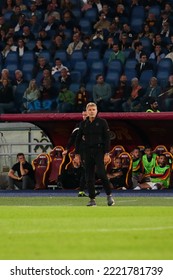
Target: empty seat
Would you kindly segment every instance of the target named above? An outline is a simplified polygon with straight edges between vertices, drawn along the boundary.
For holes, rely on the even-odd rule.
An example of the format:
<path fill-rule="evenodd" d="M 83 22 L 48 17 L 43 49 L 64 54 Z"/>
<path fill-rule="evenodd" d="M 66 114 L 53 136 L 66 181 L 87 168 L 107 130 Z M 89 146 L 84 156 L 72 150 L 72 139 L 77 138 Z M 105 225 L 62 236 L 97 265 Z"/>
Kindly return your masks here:
<path fill-rule="evenodd" d="M 143 88 L 145 88 L 149 86 L 150 80 L 153 76 L 153 70 L 144 70 L 141 74 L 139 81 Z"/>
<path fill-rule="evenodd" d="M 84 12 L 84 18 L 88 19 L 91 23 L 95 23 L 97 21 L 98 17 L 98 10 L 95 8 L 91 8 L 87 10 Z"/>
<path fill-rule="evenodd" d="M 123 71 L 123 67 L 122 62 L 118 59 L 111 61 L 107 66 L 107 70 L 109 71 L 113 71 L 114 72 L 115 71 L 120 73 L 120 75 L 121 75 Z"/>
<path fill-rule="evenodd" d="M 117 72 L 108 71 L 105 78 L 105 82 L 109 83 L 112 87 L 114 89 L 116 87 L 118 87 L 120 78 L 120 74 L 121 73 Z"/>
<path fill-rule="evenodd" d="M 55 52 L 54 59 L 59 58 L 60 58 L 63 63 L 67 61 L 67 54 L 66 50 L 58 50 Z"/>
<path fill-rule="evenodd" d="M 56 146 L 51 152 L 50 150 L 49 156 L 51 160 L 50 163 L 49 171 L 49 175 L 48 180 L 49 184 L 57 183 L 58 179 L 58 176 L 61 175 L 61 171 L 63 164 L 65 160 L 65 156 L 62 155 L 62 153 L 64 150 L 65 149 L 61 146 Z"/>
<path fill-rule="evenodd" d="M 75 83 L 81 83 L 81 75 L 80 71 L 73 70 L 70 72 L 71 80 Z"/>
<path fill-rule="evenodd" d="M 81 32 L 82 32 L 87 35 L 92 35 L 93 32 L 91 23 L 89 19 L 85 18 L 81 18 L 79 22 L 79 26 L 81 27 Z"/>
<path fill-rule="evenodd" d="M 76 62 L 78 61 L 82 61 L 84 58 L 83 51 L 81 50 L 74 50 L 76 51 L 72 51 L 74 52 L 70 55 L 69 60 L 70 65 L 72 69 L 73 69 Z"/>
<path fill-rule="evenodd" d="M 86 61 L 82 60 L 83 61 L 76 61 L 74 65 L 74 68 L 73 69 L 77 71 L 80 71 L 82 78 L 86 76 L 88 71 L 88 67 Z"/>
<path fill-rule="evenodd" d="M 169 58 L 164 58 L 160 60 L 157 66 L 157 70 L 159 71 L 163 70 L 162 71 L 164 70 L 169 71 L 170 75 L 172 73 L 173 69 L 173 64 L 171 59 Z"/>
<path fill-rule="evenodd" d="M 87 55 L 87 58 L 86 59 L 88 67 L 90 68 L 93 62 L 96 62 L 101 59 L 100 51 L 96 49 L 93 49 L 89 50 L 89 51 Z"/>
<path fill-rule="evenodd" d="M 39 190 L 46 189 L 48 184 L 48 173 L 50 165 L 50 157 L 46 153 L 42 153 L 38 155 L 37 158 L 32 161 L 32 165 L 34 170 L 35 176 L 36 185 L 35 183 L 35 189 Z"/>

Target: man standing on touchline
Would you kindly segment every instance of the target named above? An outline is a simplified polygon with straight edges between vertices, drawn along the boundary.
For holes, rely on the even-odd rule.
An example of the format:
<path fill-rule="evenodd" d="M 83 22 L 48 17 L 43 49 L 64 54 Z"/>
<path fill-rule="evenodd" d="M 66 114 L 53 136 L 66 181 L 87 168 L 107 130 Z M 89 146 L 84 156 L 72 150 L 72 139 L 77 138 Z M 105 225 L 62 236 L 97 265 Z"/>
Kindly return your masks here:
<path fill-rule="evenodd" d="M 96 206 L 95 197 L 95 168 L 98 175 L 102 182 L 105 191 L 107 195 L 107 203 L 109 207 L 115 204 L 114 200 L 111 193 L 111 188 L 109 180 L 108 180 L 105 168 L 105 162 L 109 162 L 110 140 L 110 130 L 107 123 L 105 119 L 97 117 L 98 110 L 96 103 L 91 102 L 86 105 L 86 111 L 88 116 L 85 121 L 82 121 L 77 134 L 76 141 L 75 149 L 76 157 L 80 157 L 80 151 L 79 153 L 81 141 L 84 141 L 85 165 L 86 184 L 88 189 L 90 201 L 88 202 L 87 206 Z"/>

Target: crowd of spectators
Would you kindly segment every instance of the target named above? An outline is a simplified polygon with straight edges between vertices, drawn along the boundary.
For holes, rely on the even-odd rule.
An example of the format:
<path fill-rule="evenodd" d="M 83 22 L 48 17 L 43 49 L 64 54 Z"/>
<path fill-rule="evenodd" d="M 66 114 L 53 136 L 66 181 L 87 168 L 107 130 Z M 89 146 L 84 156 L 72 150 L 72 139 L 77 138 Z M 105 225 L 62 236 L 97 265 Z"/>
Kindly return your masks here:
<path fill-rule="evenodd" d="M 150 105 L 149 98 L 155 98 L 159 107 L 158 111 L 173 111 L 172 84 L 173 71 L 173 1 L 153 0 L 149 1 L 137 0 L 109 0 L 105 1 L 97 0 L 2 0 L 0 4 L 0 105 L 0 113 L 59 112 L 82 112 L 87 102 L 92 101 L 96 102 L 100 111 L 123 112 L 137 112 L 146 111 Z"/>

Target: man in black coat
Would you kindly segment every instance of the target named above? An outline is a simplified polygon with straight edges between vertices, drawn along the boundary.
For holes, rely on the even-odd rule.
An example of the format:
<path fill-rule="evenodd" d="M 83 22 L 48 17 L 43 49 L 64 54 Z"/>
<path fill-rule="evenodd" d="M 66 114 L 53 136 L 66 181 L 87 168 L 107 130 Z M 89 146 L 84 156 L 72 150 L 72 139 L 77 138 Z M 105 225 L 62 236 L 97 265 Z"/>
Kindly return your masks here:
<path fill-rule="evenodd" d="M 86 105 L 86 111 L 88 116 L 85 121 L 81 122 L 77 136 L 76 141 L 75 149 L 76 157 L 80 157 L 80 149 L 81 141 L 84 141 L 84 146 L 85 168 L 86 184 L 88 189 L 90 200 L 87 206 L 96 206 L 95 197 L 96 196 L 95 191 L 95 170 L 98 176 L 101 180 L 105 191 L 107 195 L 107 203 L 109 207 L 115 204 L 114 199 L 112 198 L 110 182 L 108 180 L 105 168 L 105 163 L 109 161 L 110 141 L 110 130 L 106 120 L 98 117 L 97 114 L 98 113 L 96 103 L 91 102 Z"/>

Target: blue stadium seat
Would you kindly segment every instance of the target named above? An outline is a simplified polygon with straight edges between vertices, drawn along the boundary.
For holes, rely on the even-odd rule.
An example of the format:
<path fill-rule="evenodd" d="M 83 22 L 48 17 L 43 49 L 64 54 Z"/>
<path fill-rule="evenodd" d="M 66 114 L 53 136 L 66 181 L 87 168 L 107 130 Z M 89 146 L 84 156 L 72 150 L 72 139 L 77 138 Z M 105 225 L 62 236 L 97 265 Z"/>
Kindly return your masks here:
<path fill-rule="evenodd" d="M 82 72 L 73 70 L 70 72 L 71 80 L 72 81 L 74 82 L 72 83 L 81 83 L 82 77 L 81 78 L 81 73 Z"/>
<path fill-rule="evenodd" d="M 171 59 L 169 58 L 164 58 L 160 60 L 157 66 L 157 71 L 164 70 L 170 71 L 169 72 L 169 74 L 172 74 L 173 68 L 173 64 Z"/>
<path fill-rule="evenodd" d="M 105 72 L 105 68 L 104 64 L 102 60 L 98 60 L 100 61 L 95 61 L 91 64 L 90 71 L 91 73 L 91 71 L 94 72 L 95 71 L 96 73 L 96 71 L 103 74 L 103 76 Z"/>
<path fill-rule="evenodd" d="M 105 65 L 106 66 L 107 66 L 109 59 L 111 52 L 112 54 L 112 49 L 107 49 L 104 53 L 103 57 L 103 61 Z"/>
<path fill-rule="evenodd" d="M 83 61 L 76 61 L 74 65 L 74 68 L 73 69 L 77 71 L 80 71 L 82 78 L 85 78 L 88 72 L 88 68 L 87 64 L 85 60 L 81 60 Z"/>
<path fill-rule="evenodd" d="M 21 56 L 20 63 L 21 67 L 25 64 L 32 64 L 30 63 L 34 64 L 35 62 L 35 56 L 33 51 L 27 51 L 25 52 L 24 53 L 22 57 Z"/>
<path fill-rule="evenodd" d="M 131 20 L 135 18 L 142 18 L 140 19 L 144 21 L 144 20 L 146 16 L 145 14 L 145 10 L 144 6 L 136 5 L 138 6 L 134 6 L 132 9 L 131 14 Z"/>
<path fill-rule="evenodd" d="M 75 64 L 76 64 L 77 61 L 81 61 L 84 60 L 84 55 L 82 50 L 77 50 L 73 51 L 73 52 L 69 57 L 69 62 L 72 69 L 73 69 Z"/>
<path fill-rule="evenodd" d="M 92 29 L 92 25 L 89 19 L 83 18 L 81 18 L 79 22 L 79 26 L 81 27 L 81 32 L 87 35 L 92 35 L 93 31 Z"/>
<path fill-rule="evenodd" d="M 27 63 L 23 63 L 22 67 L 21 65 L 21 70 L 23 74 L 24 80 L 28 81 L 29 82 L 32 78 L 33 80 L 33 73 L 32 75 L 33 68 L 34 66 L 32 62 L 29 63 L 28 61 Z"/>
<path fill-rule="evenodd" d="M 124 69 L 126 70 L 130 69 L 128 70 L 134 70 L 136 66 L 136 64 L 139 62 L 135 59 L 127 59 L 124 66 Z"/>
<path fill-rule="evenodd" d="M 91 23 L 95 23 L 98 19 L 98 10 L 95 8 L 91 8 L 87 10 L 84 12 L 84 18 L 89 20 Z"/>
<path fill-rule="evenodd" d="M 18 53 L 14 51 L 10 51 L 7 55 L 5 59 L 5 65 L 10 64 L 14 64 L 18 65 L 19 63 L 19 58 Z"/>
<path fill-rule="evenodd" d="M 139 81 L 140 83 L 143 87 L 143 88 L 147 88 L 149 86 L 150 80 L 154 75 L 153 72 L 153 70 L 144 70 L 141 74 Z"/>
<path fill-rule="evenodd" d="M 165 89 L 168 85 L 168 83 L 169 75 L 170 75 L 168 70 L 164 69 L 165 70 L 161 70 L 157 71 L 156 79 L 157 78 L 158 80 L 158 84 L 163 88 L 161 89 Z"/>
<path fill-rule="evenodd" d="M 109 83 L 112 87 L 113 89 L 116 88 L 119 84 L 120 76 L 119 72 L 116 72 L 108 71 L 105 77 L 105 82 Z"/>
<path fill-rule="evenodd" d="M 67 61 L 67 54 L 66 50 L 58 50 L 55 52 L 54 59 L 59 58 L 60 58 L 63 63 Z"/>
<path fill-rule="evenodd" d="M 141 42 L 143 47 L 143 51 L 149 56 L 151 54 L 152 48 L 152 42 L 150 38 L 146 37 L 142 37 L 141 39 L 140 37 L 140 42 Z"/>
<path fill-rule="evenodd" d="M 123 66 L 122 62 L 118 59 L 116 59 L 112 61 L 108 64 L 107 69 L 108 71 L 112 71 L 115 72 L 113 71 L 119 72 L 120 76 L 122 74 L 123 70 Z"/>
<path fill-rule="evenodd" d="M 132 18 L 130 24 L 131 30 L 136 34 L 142 32 L 143 28 L 144 20 L 141 18 Z"/>
<path fill-rule="evenodd" d="M 93 49 L 89 50 L 89 51 L 86 58 L 87 64 L 89 68 L 90 68 L 93 62 L 96 62 L 101 59 L 100 51 L 96 49 Z"/>
<path fill-rule="evenodd" d="M 148 11 L 148 14 L 152 13 L 153 14 L 157 17 L 155 18 L 159 18 L 161 11 L 161 7 L 158 5 L 153 5 L 152 7 L 151 5 Z"/>
<path fill-rule="evenodd" d="M 81 8 L 77 7 L 73 7 L 75 8 L 71 8 L 73 9 L 71 10 L 73 15 L 75 18 L 76 19 L 79 21 L 82 16 L 82 13 Z"/>
<path fill-rule="evenodd" d="M 70 90 L 74 93 L 74 94 L 78 92 L 80 84 L 75 82 L 74 82 L 70 84 L 69 89 Z"/>

